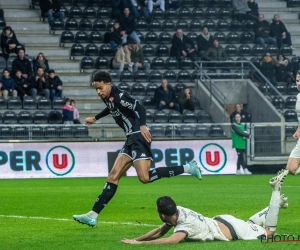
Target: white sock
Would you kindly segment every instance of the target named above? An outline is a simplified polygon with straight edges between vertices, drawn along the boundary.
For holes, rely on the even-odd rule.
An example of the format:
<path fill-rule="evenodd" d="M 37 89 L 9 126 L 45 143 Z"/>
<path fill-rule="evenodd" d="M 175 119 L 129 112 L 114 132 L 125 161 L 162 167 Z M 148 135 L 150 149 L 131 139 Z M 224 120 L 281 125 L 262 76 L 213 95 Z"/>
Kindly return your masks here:
<path fill-rule="evenodd" d="M 183 164 L 184 172 L 184 173 L 188 173 L 188 170 L 190 165 L 188 164 L 184 165 Z"/>
<path fill-rule="evenodd" d="M 91 211 L 87 213 L 87 216 L 91 218 L 97 218 L 98 217 L 98 213 L 94 212 L 96 211 L 91 210 Z"/>
<path fill-rule="evenodd" d="M 265 224 L 267 228 L 271 231 L 276 231 L 276 228 L 278 220 L 278 216 L 280 207 L 279 202 L 280 204 L 280 191 L 274 190 L 273 190 L 270 202 L 269 211 L 266 217 Z"/>
<path fill-rule="evenodd" d="M 300 167 L 298 167 L 297 171 L 296 169 L 295 175 L 300 175 Z"/>
<path fill-rule="evenodd" d="M 259 212 L 255 214 L 249 218 L 249 221 L 253 222 L 253 223 L 261 226 L 261 225 L 265 224 L 266 217 L 269 211 L 269 207 L 267 207 L 265 208 Z"/>

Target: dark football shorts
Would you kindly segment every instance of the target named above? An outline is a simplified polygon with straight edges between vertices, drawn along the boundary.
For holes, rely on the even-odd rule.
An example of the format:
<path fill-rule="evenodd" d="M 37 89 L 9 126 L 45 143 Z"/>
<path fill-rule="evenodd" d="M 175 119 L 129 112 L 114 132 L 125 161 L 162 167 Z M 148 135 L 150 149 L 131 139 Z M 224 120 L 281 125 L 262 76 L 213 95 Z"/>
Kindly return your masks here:
<path fill-rule="evenodd" d="M 146 159 L 153 161 L 153 158 L 151 150 L 151 143 L 147 142 L 140 132 L 139 133 L 135 133 L 128 136 L 126 141 L 121 150 L 120 153 L 128 156 L 133 162 L 137 160 Z"/>

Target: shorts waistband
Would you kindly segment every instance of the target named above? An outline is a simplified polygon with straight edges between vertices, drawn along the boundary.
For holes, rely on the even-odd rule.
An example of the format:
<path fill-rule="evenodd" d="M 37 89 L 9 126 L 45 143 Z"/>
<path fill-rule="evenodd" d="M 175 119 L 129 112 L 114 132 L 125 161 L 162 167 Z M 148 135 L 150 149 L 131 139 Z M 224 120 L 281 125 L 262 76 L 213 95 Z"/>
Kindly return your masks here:
<path fill-rule="evenodd" d="M 238 238 L 236 232 L 231 224 L 227 221 L 219 217 L 215 217 L 214 220 L 218 221 L 224 224 L 229 230 L 231 234 L 232 238 L 232 240 L 238 240 Z"/>

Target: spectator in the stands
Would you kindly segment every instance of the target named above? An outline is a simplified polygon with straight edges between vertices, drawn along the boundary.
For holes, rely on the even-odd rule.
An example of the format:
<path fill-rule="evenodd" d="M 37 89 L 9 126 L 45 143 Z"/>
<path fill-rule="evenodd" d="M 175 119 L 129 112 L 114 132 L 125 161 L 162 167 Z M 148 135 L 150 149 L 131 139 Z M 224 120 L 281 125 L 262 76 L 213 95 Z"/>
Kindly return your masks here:
<path fill-rule="evenodd" d="M 51 26 L 54 19 L 54 18 L 58 18 L 59 19 L 63 22 L 65 17 L 65 15 L 63 11 L 60 11 L 61 6 L 59 0 L 40 0 L 40 4 L 41 14 L 42 17 L 47 17 L 48 19 L 49 26 Z"/>
<path fill-rule="evenodd" d="M 118 20 L 116 20 L 112 28 L 111 29 L 110 36 L 110 40 L 111 48 L 114 49 L 118 46 L 123 44 L 127 42 L 127 38 L 125 33 L 123 32 L 122 31 L 122 27 L 121 29 L 120 24 Z"/>
<path fill-rule="evenodd" d="M 195 47 L 194 49 L 194 44 L 193 40 L 184 35 L 182 29 L 178 28 L 173 36 L 172 41 L 172 45 L 170 51 L 170 55 L 177 58 L 178 61 L 181 61 L 181 57 L 188 57 L 193 61 L 195 60 L 196 52 Z"/>
<path fill-rule="evenodd" d="M 203 60 L 208 61 L 222 61 L 226 60 L 226 54 L 224 48 L 220 45 L 218 40 L 217 39 L 213 39 L 213 46 L 209 48 L 203 56 Z"/>
<path fill-rule="evenodd" d="M 25 50 L 26 49 L 22 48 L 18 50 L 18 54 L 17 58 L 13 61 L 12 66 L 12 73 L 15 74 L 17 70 L 20 70 L 22 72 L 22 76 L 25 78 L 28 78 L 32 76 L 32 71 L 31 62 L 26 58 L 25 57 Z"/>
<path fill-rule="evenodd" d="M 275 74 L 276 62 L 271 56 L 269 52 L 268 52 L 261 58 L 260 63 L 260 70 L 263 75 L 275 86 L 278 84 L 276 78 Z"/>
<path fill-rule="evenodd" d="M 112 18 L 119 19 L 117 18 L 121 18 L 120 17 L 123 12 L 124 8 L 130 7 L 131 3 L 130 0 L 111 0 L 112 2 L 112 13 L 111 11 Z"/>
<path fill-rule="evenodd" d="M 81 124 L 80 119 L 80 117 L 78 109 L 76 107 L 75 100 L 71 100 L 70 102 L 73 109 L 73 123 L 76 124 Z"/>
<path fill-rule="evenodd" d="M 33 73 L 36 74 L 39 67 L 43 68 L 45 73 L 48 74 L 49 68 L 48 60 L 46 58 L 42 52 L 41 52 L 37 55 L 36 59 L 33 60 Z"/>
<path fill-rule="evenodd" d="M 249 14 L 253 16 L 257 19 L 258 19 L 259 12 L 258 9 L 259 11 L 258 4 L 254 1 L 256 0 L 248 0 L 248 2 L 247 3 L 250 10 Z"/>
<path fill-rule="evenodd" d="M 251 116 L 245 111 L 243 109 L 241 104 L 235 104 L 235 111 L 232 112 L 230 116 L 231 123 L 234 122 L 234 117 L 235 119 L 236 114 L 240 114 L 241 118 L 241 123 L 246 123 L 251 122 Z"/>
<path fill-rule="evenodd" d="M 162 111 L 164 108 L 175 109 L 175 110 L 180 112 L 180 106 L 176 101 L 176 97 L 174 89 L 169 85 L 167 79 L 163 79 L 161 82 L 161 86 L 158 87 L 155 91 L 154 96 L 154 100 L 157 104 L 157 107 L 158 111 Z"/>
<path fill-rule="evenodd" d="M 126 68 L 131 71 L 132 71 L 132 67 L 129 67 L 129 66 L 131 62 L 131 55 L 130 57 L 131 51 L 130 53 L 129 47 L 127 43 L 124 43 L 117 51 L 114 58 L 112 62 L 112 65 L 114 69 L 119 69 L 120 74 L 125 68 Z"/>
<path fill-rule="evenodd" d="M 210 33 L 209 32 L 208 28 L 204 26 L 202 32 L 196 39 L 197 44 L 198 48 L 198 52 L 199 56 L 203 57 L 203 56 L 209 48 L 213 46 L 213 35 Z"/>
<path fill-rule="evenodd" d="M 17 70 L 15 74 L 14 81 L 15 79 L 15 87 L 21 100 L 23 100 L 24 96 L 31 96 L 33 92 L 33 96 L 35 93 L 35 92 L 30 86 L 30 81 L 28 78 L 24 78 L 22 75 L 22 72 L 19 70 Z"/>
<path fill-rule="evenodd" d="M 165 11 L 165 0 L 145 0 L 145 3 L 148 7 L 150 13 L 152 13 L 154 7 L 158 7 L 163 11 Z"/>
<path fill-rule="evenodd" d="M 135 18 L 137 18 L 144 17 L 149 23 L 150 21 L 149 16 L 150 16 L 148 8 L 145 5 L 145 1 L 143 0 L 130 0 L 131 2 L 130 11 Z"/>
<path fill-rule="evenodd" d="M 6 59 L 10 56 L 8 55 L 13 55 L 17 54 L 18 47 L 20 44 L 17 38 L 15 33 L 10 26 L 5 26 L 7 27 L 3 28 L 3 31 L 1 35 L 1 47 L 3 55 Z"/>
<path fill-rule="evenodd" d="M 181 1 L 179 0 L 165 0 L 165 10 L 172 9 L 178 9 L 181 5 Z"/>
<path fill-rule="evenodd" d="M 4 69 L 2 73 L 3 74 L 1 80 L 2 88 L 1 86 L 3 97 L 6 99 L 8 99 L 8 96 L 11 96 L 16 97 L 17 95 L 17 91 L 15 89 L 15 83 L 14 79 L 10 76 L 10 73 L 8 69 Z"/>
<path fill-rule="evenodd" d="M 275 14 L 273 18 L 272 22 L 270 26 L 270 36 L 276 37 L 278 48 L 281 48 L 282 44 L 286 44 L 292 48 L 293 49 L 292 45 L 291 36 L 289 32 L 287 31 L 286 27 L 282 21 L 281 22 L 279 14 Z"/>
<path fill-rule="evenodd" d="M 58 77 L 53 69 L 50 69 L 48 73 L 49 73 L 47 80 L 46 78 L 47 84 L 45 84 L 49 87 L 50 91 L 50 100 L 53 101 L 54 97 L 58 97 L 62 98 L 62 94 L 63 86 L 62 86 L 63 84 L 60 78 Z"/>
<path fill-rule="evenodd" d="M 246 20 L 256 20 L 256 17 L 251 14 L 251 10 L 248 6 L 247 0 L 232 0 L 232 3 L 234 11 L 234 17 L 239 20 L 241 21 Z"/>
<path fill-rule="evenodd" d="M 265 20 L 264 19 L 264 15 L 259 13 L 258 20 L 254 25 L 255 41 L 255 43 L 259 44 L 263 46 L 266 44 L 270 44 L 272 45 L 277 46 L 277 44 L 276 39 L 270 36 L 270 23 Z"/>
<path fill-rule="evenodd" d="M 68 98 L 66 98 L 65 101 L 65 103 L 63 107 L 63 114 L 64 124 L 69 125 L 70 125 L 74 124 L 73 119 L 74 119 L 73 110 L 73 106 L 72 108 L 70 101 L 72 101 Z"/>
<path fill-rule="evenodd" d="M 144 61 L 144 57 L 142 48 L 139 46 L 138 46 L 136 41 L 132 39 L 132 40 L 129 41 L 129 49 L 131 53 L 130 54 L 131 62 L 133 63 L 132 68 L 134 73 L 139 69 L 145 69 L 145 70 L 148 74 L 150 71 L 150 63 Z"/>
<path fill-rule="evenodd" d="M 47 84 L 46 76 L 45 76 L 43 68 L 39 68 L 38 67 L 37 74 L 31 77 L 31 83 L 32 93 L 32 97 L 36 98 L 37 95 L 42 96 L 44 96 L 49 99 L 50 97 L 50 92 L 49 88 Z"/>
<path fill-rule="evenodd" d="M 184 87 L 181 92 L 178 98 L 178 102 L 180 106 L 180 112 L 183 113 L 183 110 L 186 109 L 190 111 L 194 111 L 195 109 L 193 101 L 193 95 L 192 90 L 188 87 Z"/>
<path fill-rule="evenodd" d="M 125 34 L 126 36 L 130 36 L 132 40 L 133 39 L 136 40 L 139 45 L 140 43 L 140 39 L 137 34 L 135 30 L 135 19 L 130 13 L 130 12 L 129 8 L 124 8 L 124 9 L 123 13 L 119 19 L 120 24 L 122 29 L 122 35 Z"/>
<path fill-rule="evenodd" d="M 296 82 L 294 77 L 291 71 L 291 66 L 289 62 L 285 57 L 284 55 L 280 54 L 277 56 L 276 65 L 276 69 L 275 67 L 276 74 L 276 78 L 277 82 L 285 82 L 289 84 Z"/>
<path fill-rule="evenodd" d="M 0 9 L 0 19 L 4 19 L 4 13 L 3 9 Z"/>

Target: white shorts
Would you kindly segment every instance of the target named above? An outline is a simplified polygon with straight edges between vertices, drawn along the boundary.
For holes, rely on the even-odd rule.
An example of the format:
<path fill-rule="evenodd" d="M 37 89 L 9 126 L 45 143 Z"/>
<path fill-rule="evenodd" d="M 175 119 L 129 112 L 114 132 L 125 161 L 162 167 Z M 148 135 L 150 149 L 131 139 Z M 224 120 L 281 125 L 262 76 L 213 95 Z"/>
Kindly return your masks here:
<path fill-rule="evenodd" d="M 229 223 L 231 224 L 237 235 L 237 238 L 241 240 L 255 240 L 260 239 L 261 235 L 265 235 L 266 236 L 267 234 L 266 230 L 262 227 L 258 225 L 251 223 L 246 222 L 235 217 L 230 215 L 218 215 L 220 216 L 215 216 L 223 219 Z"/>
<path fill-rule="evenodd" d="M 291 153 L 289 157 L 292 158 L 300 158 L 300 140 L 298 140 L 296 145 L 291 152 Z"/>

